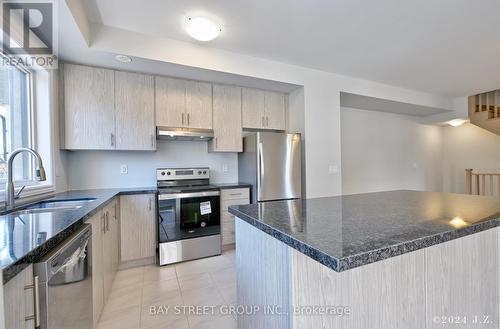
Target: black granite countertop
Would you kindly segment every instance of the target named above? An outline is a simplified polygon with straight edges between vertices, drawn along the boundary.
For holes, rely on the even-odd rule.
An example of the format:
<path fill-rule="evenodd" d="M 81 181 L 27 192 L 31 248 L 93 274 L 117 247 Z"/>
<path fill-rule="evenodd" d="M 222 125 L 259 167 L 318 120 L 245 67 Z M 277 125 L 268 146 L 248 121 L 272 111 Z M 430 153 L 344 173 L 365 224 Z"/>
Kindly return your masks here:
<path fill-rule="evenodd" d="M 420 249 L 441 243 L 495 227 L 500 226 L 500 198 L 432 192 L 402 191 L 383 192 L 302 200 L 280 201 L 249 205 L 231 206 L 229 212 L 297 250 L 338 272 L 350 269 Z"/>
<path fill-rule="evenodd" d="M 45 198 L 42 200 L 66 200 L 86 198 L 95 198 L 95 200 L 88 203 L 78 209 L 41 213 L 23 214 L 14 215 L 10 214 L 0 216 L 0 266 L 3 276 L 3 283 L 7 282 L 30 264 L 35 262 L 50 252 L 56 246 L 81 227 L 83 223 L 106 205 L 116 196 L 124 194 L 156 193 L 156 187 L 141 188 L 107 189 L 71 191 L 57 194 L 49 199 Z"/>
<path fill-rule="evenodd" d="M 95 198 L 95 200 L 78 209 L 51 212 L 0 216 L 0 238 L 0 258 L 0 266 L 3 276 L 3 283 L 7 282 L 30 264 L 34 263 L 50 252 L 56 246 L 77 230 L 91 217 L 110 202 L 115 196 L 127 194 L 150 193 L 156 193 L 158 188 L 154 187 L 102 189 L 69 191 L 57 194 L 50 198 L 44 197 L 39 200 L 66 200 L 86 198 Z M 211 184 L 221 189 L 251 187 L 248 183 L 218 183 Z M 34 202 L 22 205 L 17 208 L 22 208 Z"/>

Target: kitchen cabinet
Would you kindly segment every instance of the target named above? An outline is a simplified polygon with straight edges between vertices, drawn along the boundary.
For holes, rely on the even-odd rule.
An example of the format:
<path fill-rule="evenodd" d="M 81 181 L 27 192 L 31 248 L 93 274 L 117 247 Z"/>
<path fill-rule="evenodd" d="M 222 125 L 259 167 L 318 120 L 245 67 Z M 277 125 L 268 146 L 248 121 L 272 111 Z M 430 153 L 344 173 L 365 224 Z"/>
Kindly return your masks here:
<path fill-rule="evenodd" d="M 136 194 L 134 195 L 124 195 L 120 196 L 120 223 L 121 261 L 124 262 L 138 260 L 156 256 L 156 203 L 154 194 Z"/>
<path fill-rule="evenodd" d="M 66 64 L 62 66 L 63 95 L 64 113 L 64 136 L 63 141 L 65 149 L 84 149 L 107 150 L 114 149 L 114 135 L 115 131 L 114 116 L 114 73 L 112 70 L 78 65 Z"/>
<path fill-rule="evenodd" d="M 119 214 L 117 209 L 119 200 L 115 198 L 99 212 L 89 219 L 92 229 L 92 280 L 93 308 L 94 328 L 96 328 L 106 301 L 109 295 L 114 277 L 118 268 L 119 234 Z"/>
<path fill-rule="evenodd" d="M 202 129 L 212 129 L 212 84 L 198 81 L 192 81 L 162 77 L 155 77 L 155 83 L 156 126 L 164 127 Z"/>
<path fill-rule="evenodd" d="M 33 272 L 33 266 L 30 265 L 5 284 L 3 288 L 3 296 L 4 314 L 5 328 L 34 329 L 35 327 L 34 285 Z"/>
<path fill-rule="evenodd" d="M 243 144 L 242 136 L 241 113 L 241 96 L 242 90 L 240 87 L 225 85 L 219 85 L 213 84 L 213 121 L 214 139 L 209 142 L 209 151 L 214 152 L 242 152 Z"/>
<path fill-rule="evenodd" d="M 155 150 L 156 145 L 154 94 L 154 80 L 152 76 L 134 73 L 115 71 L 115 113 L 116 147 L 117 150 Z"/>
<path fill-rule="evenodd" d="M 222 245 L 227 245 L 235 243 L 235 216 L 228 212 L 228 207 L 232 205 L 244 205 L 250 203 L 250 193 L 249 188 L 237 188 L 235 189 L 225 189 L 221 190 L 221 227 Z"/>
<path fill-rule="evenodd" d="M 123 72 L 71 64 L 63 64 L 62 69 L 62 97 L 64 124 L 61 128 L 64 136 L 64 149 L 75 150 L 155 150 L 156 146 L 154 95 L 154 78 L 147 75 Z"/>
<path fill-rule="evenodd" d="M 253 129 L 286 130 L 286 101 L 285 94 L 277 92 L 267 91 L 247 88 L 243 88 L 242 93 L 242 127 L 245 128 Z"/>

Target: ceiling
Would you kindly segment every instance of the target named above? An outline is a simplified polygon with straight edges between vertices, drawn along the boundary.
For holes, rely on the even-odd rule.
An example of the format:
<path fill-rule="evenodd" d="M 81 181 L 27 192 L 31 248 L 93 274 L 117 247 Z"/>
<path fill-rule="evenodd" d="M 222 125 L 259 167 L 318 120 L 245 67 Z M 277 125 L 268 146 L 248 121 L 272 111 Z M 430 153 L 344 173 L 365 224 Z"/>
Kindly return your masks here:
<path fill-rule="evenodd" d="M 445 113 L 451 111 L 439 108 L 430 107 L 400 102 L 354 94 L 342 92 L 340 94 L 340 104 L 342 107 L 358 109 L 375 111 L 422 117 Z"/>
<path fill-rule="evenodd" d="M 372 1 L 362 0 L 210 0 L 141 0 L 139 5 L 137 0 L 88 0 L 87 10 L 93 22 L 159 37 L 166 37 L 183 41 L 194 42 L 183 30 L 183 23 L 188 16 L 205 15 L 222 24 L 223 30 L 220 37 L 204 45 L 207 46 L 298 65 L 452 97 L 463 96 L 500 88 L 500 36 L 498 23 L 500 8 L 500 0 L 471 1 L 467 0 L 411 1 L 391 0 Z"/>
<path fill-rule="evenodd" d="M 126 71 L 132 71 L 157 75 L 170 76 L 181 78 L 236 85 L 247 87 L 264 89 L 288 93 L 300 87 L 298 85 L 246 76 L 211 70 L 192 67 L 142 58 L 134 57 L 131 63 L 123 63 L 114 59 L 116 54 L 109 53 L 95 50 L 87 46 L 67 6 L 61 1 L 58 9 L 60 26 L 64 26 L 64 29 L 59 29 L 59 47 L 58 45 L 59 57 L 65 62 L 76 63 L 97 66 Z"/>

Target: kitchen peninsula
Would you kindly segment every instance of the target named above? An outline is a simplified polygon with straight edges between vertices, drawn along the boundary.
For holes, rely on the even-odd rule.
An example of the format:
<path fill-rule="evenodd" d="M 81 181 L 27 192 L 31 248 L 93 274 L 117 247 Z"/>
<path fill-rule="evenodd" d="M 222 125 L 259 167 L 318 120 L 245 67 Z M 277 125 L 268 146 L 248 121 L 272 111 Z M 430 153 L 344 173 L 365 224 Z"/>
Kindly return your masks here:
<path fill-rule="evenodd" d="M 272 202 L 230 207 L 229 211 L 237 217 L 236 224 L 238 304 L 278 307 L 281 312 L 264 312 L 238 317 L 238 328 L 321 328 L 372 329 L 499 328 L 499 246 L 500 202 L 498 198 L 432 192 L 392 191 L 315 199 Z"/>

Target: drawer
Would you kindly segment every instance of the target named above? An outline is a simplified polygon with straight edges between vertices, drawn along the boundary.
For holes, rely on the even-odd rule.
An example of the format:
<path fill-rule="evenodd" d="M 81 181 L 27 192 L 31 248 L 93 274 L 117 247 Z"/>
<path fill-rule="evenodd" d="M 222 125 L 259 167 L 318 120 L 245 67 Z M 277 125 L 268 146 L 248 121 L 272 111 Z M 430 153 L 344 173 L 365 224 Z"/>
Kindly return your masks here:
<path fill-rule="evenodd" d="M 231 200 L 222 200 L 221 203 L 221 210 L 226 212 L 228 211 L 228 207 L 234 205 L 244 205 L 249 204 L 249 200 L 247 199 L 235 199 Z"/>
<path fill-rule="evenodd" d="M 249 188 L 240 188 L 236 189 L 222 189 L 221 192 L 221 199 L 222 201 L 236 199 L 249 199 Z"/>

